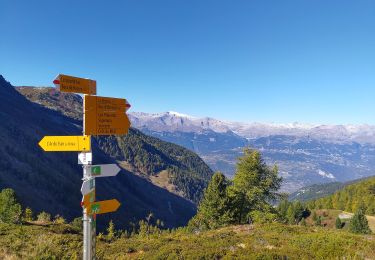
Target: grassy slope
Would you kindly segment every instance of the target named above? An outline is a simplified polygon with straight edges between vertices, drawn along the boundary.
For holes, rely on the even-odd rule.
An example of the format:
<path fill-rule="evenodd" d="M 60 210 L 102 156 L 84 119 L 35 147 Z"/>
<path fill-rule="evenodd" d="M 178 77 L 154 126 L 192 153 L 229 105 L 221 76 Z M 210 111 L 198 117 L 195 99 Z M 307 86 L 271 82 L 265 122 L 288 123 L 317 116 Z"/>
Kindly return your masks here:
<path fill-rule="evenodd" d="M 325 209 L 319 209 L 321 210 L 316 210 L 317 216 L 321 216 L 322 218 L 322 225 L 323 225 L 328 228 L 335 228 L 335 222 L 337 217 L 341 214 L 353 216 L 354 214 L 349 212 L 341 211 L 343 210 Z M 373 216 L 369 216 L 367 215 L 366 217 L 368 221 L 370 229 L 375 233 L 375 217 Z M 308 225 L 314 225 L 314 222 L 311 214 L 307 219 L 306 221 Z M 348 222 L 350 221 L 346 219 L 342 219 L 343 222 Z M 348 225 L 345 225 L 344 229 L 348 229 Z"/>
<path fill-rule="evenodd" d="M 349 234 L 345 231 L 330 230 L 314 227 L 287 226 L 279 224 L 269 224 L 271 225 L 237 226 L 196 234 L 186 233 L 182 231 L 165 232 L 160 235 L 154 235 L 147 237 L 135 236 L 131 238 L 121 238 L 111 243 L 98 241 L 97 251 L 98 259 L 188 259 L 241 258 L 245 259 L 264 258 L 268 259 L 286 256 L 290 259 L 330 259 L 346 257 L 350 259 L 356 258 L 361 259 L 375 259 L 375 235 L 366 236 Z M 17 259 L 32 259 L 55 256 L 59 259 L 64 258 L 68 259 L 81 258 L 81 235 L 68 225 L 36 226 L 20 226 L 0 224 L 0 258 Z"/>

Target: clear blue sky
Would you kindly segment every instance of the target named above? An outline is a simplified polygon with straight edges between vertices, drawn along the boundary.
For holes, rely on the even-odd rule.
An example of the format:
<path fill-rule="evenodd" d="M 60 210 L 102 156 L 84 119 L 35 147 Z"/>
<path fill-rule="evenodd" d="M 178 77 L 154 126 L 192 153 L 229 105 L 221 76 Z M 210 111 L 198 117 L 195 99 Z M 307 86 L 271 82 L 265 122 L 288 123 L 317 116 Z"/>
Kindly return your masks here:
<path fill-rule="evenodd" d="M 97 79 L 99 95 L 127 98 L 131 102 L 133 111 L 158 112 L 171 110 L 198 116 L 207 116 L 236 121 L 335 123 L 364 123 L 375 124 L 375 1 L 317 0 L 232 1 L 206 0 L 59 1 L 0 0 L 0 73 L 14 85 L 50 85 L 55 75 L 61 73 Z"/>

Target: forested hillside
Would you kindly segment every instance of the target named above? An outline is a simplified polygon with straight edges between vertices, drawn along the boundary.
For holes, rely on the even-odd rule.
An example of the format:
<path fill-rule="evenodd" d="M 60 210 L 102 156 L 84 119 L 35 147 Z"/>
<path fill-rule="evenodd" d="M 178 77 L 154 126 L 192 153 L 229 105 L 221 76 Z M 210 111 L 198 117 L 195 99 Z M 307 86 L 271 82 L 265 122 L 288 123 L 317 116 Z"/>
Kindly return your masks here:
<path fill-rule="evenodd" d="M 57 106 L 52 110 L 38 104 L 31 102 L 18 92 L 4 78 L 0 77 L 0 124 L 0 184 L 0 188 L 13 188 L 23 205 L 31 207 L 35 212 L 46 211 L 54 215 L 62 215 L 69 221 L 82 215 L 82 210 L 80 204 L 81 198 L 82 168 L 77 163 L 77 153 L 72 152 L 48 153 L 42 151 L 38 145 L 41 138 L 47 135 L 82 135 L 82 122 L 77 114 L 82 106 L 79 96 L 73 95 L 61 95 L 49 91 L 41 100 L 52 100 L 48 107 Z M 194 214 L 196 209 L 195 205 L 177 194 L 181 194 L 187 198 L 197 201 L 210 177 L 211 171 L 196 155 L 187 150 L 175 145 L 164 144 L 156 139 L 150 139 L 136 131 L 131 130 L 128 137 L 112 138 L 100 138 L 93 141 L 94 164 L 113 163 L 118 163 L 122 166 L 126 166 L 116 177 L 97 179 L 97 192 L 98 200 L 117 198 L 122 204 L 116 213 L 108 214 L 98 219 L 98 225 L 106 225 L 111 217 L 119 227 L 128 226 L 131 222 L 136 223 L 152 212 L 156 219 L 162 220 L 166 227 L 174 227 L 184 225 Z M 176 184 L 176 189 L 176 195 L 149 182 L 148 177 L 157 173 L 150 170 L 163 170 L 170 173 L 171 178 L 167 180 Z M 129 147 L 121 143 L 124 138 L 131 140 L 137 140 L 139 146 Z M 146 175 L 142 173 L 141 169 L 148 170 Z M 141 151 L 149 156 L 138 155 Z M 45 88 L 37 88 L 35 93 Z M 133 161 L 125 161 L 133 157 Z M 64 114 L 59 111 L 69 111 Z M 185 175 L 180 178 L 179 174 Z"/>
<path fill-rule="evenodd" d="M 366 177 L 364 178 L 358 179 L 346 182 L 332 182 L 328 183 L 316 184 L 304 187 L 294 192 L 289 195 L 289 200 L 292 201 L 297 201 L 305 202 L 311 200 L 317 199 L 328 196 L 333 194 L 337 191 L 349 185 L 366 180 L 374 177 Z"/>
<path fill-rule="evenodd" d="M 357 211 L 360 207 L 364 208 L 366 214 L 369 215 L 375 216 L 375 177 L 373 177 L 347 186 L 331 195 L 326 197 L 314 200 L 308 202 L 309 208 L 323 209 L 334 209 L 343 210 L 349 212 L 353 212 Z"/>
<path fill-rule="evenodd" d="M 168 183 L 173 185 L 170 191 L 174 191 L 186 198 L 196 203 L 200 200 L 203 190 L 206 186 L 212 175 L 212 170 L 194 153 L 184 148 L 174 144 L 165 142 L 153 137 L 148 136 L 135 129 L 131 129 L 128 135 L 115 137 L 95 137 L 96 143 L 101 150 L 112 158 L 117 161 L 122 162 L 120 165 L 130 171 L 146 177 L 157 176 L 162 172 L 167 172 L 167 177 L 163 186 L 167 186 Z M 74 94 L 61 93 L 52 88 L 18 87 L 17 90 L 30 100 L 61 113 L 74 119 L 82 120 L 82 98 Z M 155 178 L 150 179 L 155 181 Z"/>

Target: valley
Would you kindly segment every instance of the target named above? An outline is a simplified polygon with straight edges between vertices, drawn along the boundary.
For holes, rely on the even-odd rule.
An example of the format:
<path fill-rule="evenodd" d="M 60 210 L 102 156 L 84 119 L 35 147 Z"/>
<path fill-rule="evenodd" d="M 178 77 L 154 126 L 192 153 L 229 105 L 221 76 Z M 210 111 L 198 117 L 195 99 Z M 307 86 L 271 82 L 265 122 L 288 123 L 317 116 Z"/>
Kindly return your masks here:
<path fill-rule="evenodd" d="M 280 173 L 284 180 L 282 190 L 286 192 L 293 192 L 305 186 L 316 184 L 334 182 L 343 182 L 375 175 L 375 127 L 366 125 L 329 126 L 292 124 L 288 125 L 263 124 L 255 123 L 251 124 L 226 122 L 210 118 L 197 118 L 174 112 L 169 112 L 157 114 L 151 114 L 132 112 L 130 116 L 134 127 L 149 135 L 183 146 L 195 152 L 202 157 L 207 164 L 215 171 L 220 171 L 230 178 L 234 175 L 237 158 L 242 155 L 243 147 L 249 147 L 261 151 L 267 164 L 275 164 L 279 167 Z"/>

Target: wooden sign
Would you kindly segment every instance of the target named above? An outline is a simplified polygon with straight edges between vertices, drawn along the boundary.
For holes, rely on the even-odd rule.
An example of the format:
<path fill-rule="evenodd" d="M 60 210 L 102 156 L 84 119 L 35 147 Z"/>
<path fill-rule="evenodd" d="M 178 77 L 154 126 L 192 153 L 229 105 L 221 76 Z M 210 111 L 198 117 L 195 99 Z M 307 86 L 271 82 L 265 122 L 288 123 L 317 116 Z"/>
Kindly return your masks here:
<path fill-rule="evenodd" d="M 108 200 L 91 203 L 87 208 L 87 214 L 91 214 L 89 215 L 96 214 L 102 214 L 117 211 L 118 207 L 119 209 L 120 203 L 115 199 L 111 199 L 113 200 Z"/>
<path fill-rule="evenodd" d="M 75 77 L 61 74 L 59 74 L 55 79 L 53 82 L 60 91 L 63 92 L 79 93 L 83 94 L 96 95 L 96 81 L 94 80 L 82 78 Z"/>
<path fill-rule="evenodd" d="M 90 151 L 91 149 L 91 141 L 90 136 L 46 136 L 39 142 L 39 146 L 45 151 L 49 152 L 53 151 L 57 152 L 76 151 Z"/>
<path fill-rule="evenodd" d="M 95 96 L 86 96 L 84 102 L 85 100 L 85 110 L 94 110 L 97 112 L 102 112 L 107 111 L 105 112 L 114 111 L 125 112 L 126 108 L 130 106 L 126 101 L 126 99 L 116 98 L 103 97 Z"/>
<path fill-rule="evenodd" d="M 85 134 L 92 135 L 123 135 L 127 134 L 131 124 L 126 114 L 126 110 L 128 106 L 125 99 L 112 98 L 92 96 L 85 96 L 84 99 L 85 114 L 84 121 L 84 130 Z"/>

